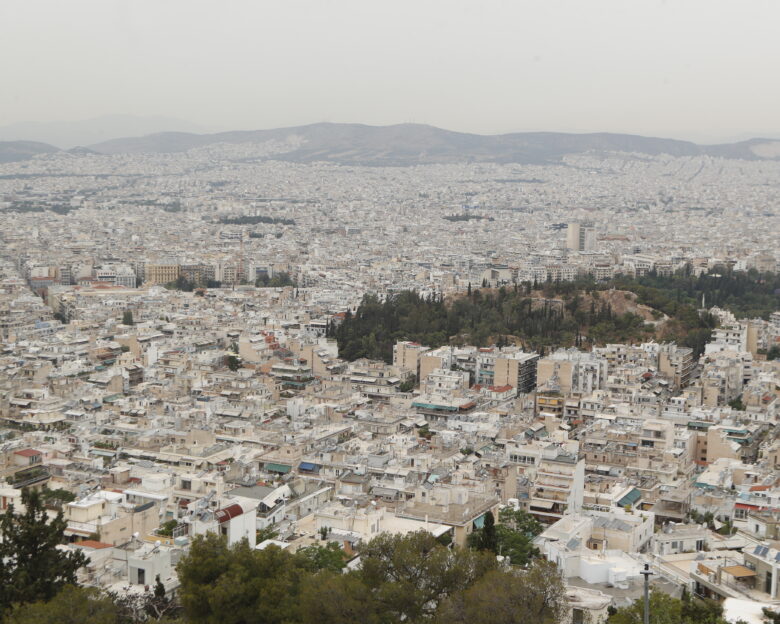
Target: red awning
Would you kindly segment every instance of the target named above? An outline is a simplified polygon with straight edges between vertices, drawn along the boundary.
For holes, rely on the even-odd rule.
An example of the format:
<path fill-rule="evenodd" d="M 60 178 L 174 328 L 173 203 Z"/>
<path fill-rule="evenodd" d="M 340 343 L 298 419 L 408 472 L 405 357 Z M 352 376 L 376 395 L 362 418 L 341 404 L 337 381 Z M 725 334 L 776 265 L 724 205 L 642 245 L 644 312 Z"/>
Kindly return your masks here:
<path fill-rule="evenodd" d="M 215 515 L 218 522 L 223 523 L 244 513 L 242 507 L 238 504 L 233 504 L 227 507 L 216 511 Z"/>

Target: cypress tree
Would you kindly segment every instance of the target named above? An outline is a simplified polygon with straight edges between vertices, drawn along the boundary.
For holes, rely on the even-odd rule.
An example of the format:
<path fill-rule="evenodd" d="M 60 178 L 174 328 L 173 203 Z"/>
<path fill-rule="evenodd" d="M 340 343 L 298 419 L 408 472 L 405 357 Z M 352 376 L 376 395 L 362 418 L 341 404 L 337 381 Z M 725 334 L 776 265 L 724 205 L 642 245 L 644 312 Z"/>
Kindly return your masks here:
<path fill-rule="evenodd" d="M 497 537 L 495 525 L 495 519 L 491 510 L 486 513 L 482 533 L 482 547 L 484 550 L 488 550 L 495 553 L 497 550 Z"/>

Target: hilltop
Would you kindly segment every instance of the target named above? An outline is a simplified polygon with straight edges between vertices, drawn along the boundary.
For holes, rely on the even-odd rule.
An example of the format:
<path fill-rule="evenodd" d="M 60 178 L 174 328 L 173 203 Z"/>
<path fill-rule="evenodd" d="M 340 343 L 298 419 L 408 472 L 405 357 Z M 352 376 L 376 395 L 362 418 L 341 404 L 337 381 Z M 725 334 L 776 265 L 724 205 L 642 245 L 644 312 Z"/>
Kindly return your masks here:
<path fill-rule="evenodd" d="M 26 160 L 38 155 L 53 153 L 58 152 L 59 149 L 49 144 L 32 141 L 0 141 L 0 163 Z"/>
<path fill-rule="evenodd" d="M 457 296 L 425 298 L 408 290 L 383 301 L 373 295 L 366 295 L 356 313 L 348 315 L 342 324 L 330 328 L 330 335 L 337 339 L 340 357 L 351 360 L 363 357 L 392 361 L 392 346 L 399 340 L 412 340 L 428 346 L 471 344 L 478 346 L 513 343 L 541 352 L 560 347 L 587 347 L 612 343 L 638 343 L 651 340 L 670 341 L 692 348 L 696 356 L 702 353 L 716 323 L 712 315 L 696 310 L 702 293 L 714 304 L 750 316 L 766 316 L 780 304 L 780 275 L 732 273 L 721 267 L 722 273 L 715 272 L 697 277 L 683 274 L 668 277 L 650 276 L 635 278 L 619 276 L 608 282 L 599 282 L 586 278 L 573 282 L 548 282 L 537 288 L 527 282 L 497 289 L 475 288 Z"/>

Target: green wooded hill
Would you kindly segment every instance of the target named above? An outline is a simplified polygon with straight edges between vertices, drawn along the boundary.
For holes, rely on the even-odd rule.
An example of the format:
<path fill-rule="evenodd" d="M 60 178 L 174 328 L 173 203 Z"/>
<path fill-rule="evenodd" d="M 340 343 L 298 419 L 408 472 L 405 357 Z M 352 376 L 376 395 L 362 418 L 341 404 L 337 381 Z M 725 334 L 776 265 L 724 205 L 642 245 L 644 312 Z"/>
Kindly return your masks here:
<path fill-rule="evenodd" d="M 698 308 L 701 304 L 703 296 L 706 308 L 715 306 L 732 311 L 737 318 L 757 318 L 768 319 L 771 313 L 780 309 L 780 273 L 760 273 L 752 269 L 746 272 L 733 271 L 725 267 L 715 267 L 711 272 L 695 277 L 686 269 L 672 276 L 663 277 L 652 274 L 636 279 L 619 276 L 610 282 L 609 286 L 630 290 L 638 295 L 638 301 L 673 316 L 679 306 L 688 304 Z"/>
<path fill-rule="evenodd" d="M 586 347 L 614 342 L 639 342 L 653 339 L 671 341 L 693 348 L 697 355 L 702 352 L 716 322 L 710 315 L 697 312 L 703 296 L 708 307 L 715 305 L 731 310 L 739 317 L 766 317 L 780 306 L 780 275 L 736 272 L 721 267 L 698 278 L 685 271 L 673 276 L 650 275 L 639 278 L 618 277 L 607 282 L 596 282 L 592 279 L 536 285 L 526 283 L 498 289 L 471 289 L 466 296 L 445 300 L 439 297 L 424 297 L 410 290 L 381 300 L 375 295 L 366 295 L 355 314 L 348 313 L 342 324 L 330 328 L 329 335 L 337 340 L 341 358 L 352 360 L 363 357 L 391 362 L 393 345 L 399 340 L 412 340 L 434 348 L 446 344 L 502 345 L 517 340 L 527 348 L 539 351 L 568 346 Z M 609 296 L 614 289 L 634 293 L 633 303 L 652 307 L 652 318 L 638 314 L 639 309 L 616 311 Z"/>

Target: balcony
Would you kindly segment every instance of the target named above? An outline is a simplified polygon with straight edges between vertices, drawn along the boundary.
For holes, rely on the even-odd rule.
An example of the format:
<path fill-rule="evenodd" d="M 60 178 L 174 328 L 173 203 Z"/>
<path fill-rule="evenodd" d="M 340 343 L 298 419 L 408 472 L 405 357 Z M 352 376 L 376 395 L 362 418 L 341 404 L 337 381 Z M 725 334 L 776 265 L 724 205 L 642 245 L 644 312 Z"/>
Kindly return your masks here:
<path fill-rule="evenodd" d="M 556 482 L 552 482 L 546 479 L 542 481 L 537 479 L 535 485 L 540 488 L 549 489 L 568 492 L 571 488 L 571 483 L 569 482 L 564 483 Z"/>
<path fill-rule="evenodd" d="M 560 503 L 566 503 L 568 499 L 568 495 L 562 492 L 540 488 L 536 488 L 532 494 L 532 505 L 534 504 L 534 500 L 539 500 L 552 501 Z"/>
<path fill-rule="evenodd" d="M 573 473 L 571 472 L 563 472 L 554 470 L 541 466 L 537 470 L 537 476 L 543 476 L 562 477 L 568 480 L 572 479 Z"/>
<path fill-rule="evenodd" d="M 51 476 L 47 468 L 40 466 L 37 466 L 25 469 L 17 472 L 10 479 L 12 487 L 16 489 L 21 489 L 41 483 L 48 480 Z"/>

